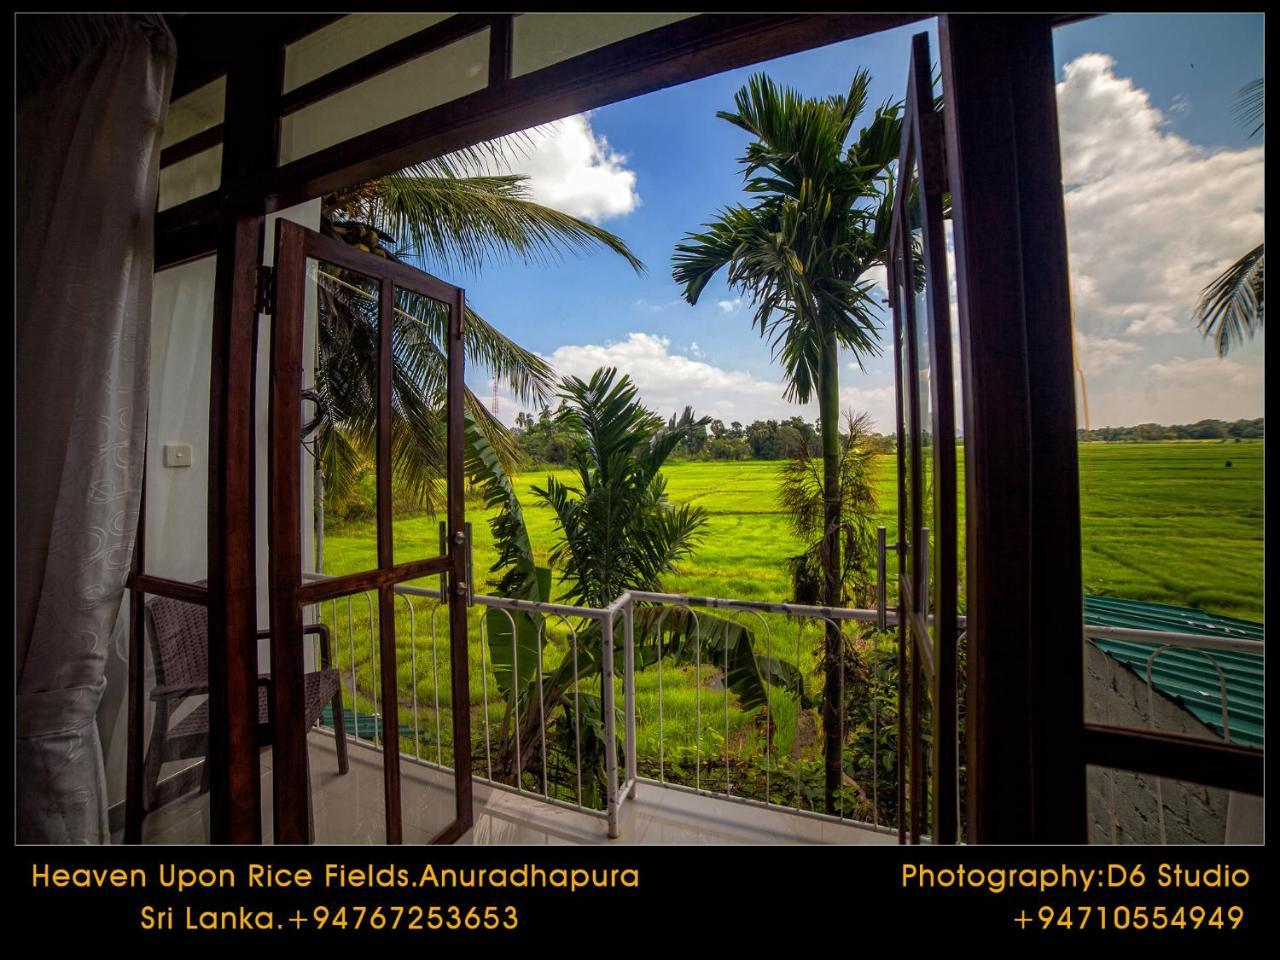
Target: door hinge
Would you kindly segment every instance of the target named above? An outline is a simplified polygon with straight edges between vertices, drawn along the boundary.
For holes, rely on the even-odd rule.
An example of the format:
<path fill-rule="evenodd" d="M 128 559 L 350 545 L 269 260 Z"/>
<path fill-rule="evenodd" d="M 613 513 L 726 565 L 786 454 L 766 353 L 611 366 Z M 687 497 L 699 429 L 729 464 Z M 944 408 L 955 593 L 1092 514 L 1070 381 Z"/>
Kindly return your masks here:
<path fill-rule="evenodd" d="M 258 267 L 255 277 L 255 313 L 273 315 L 275 311 L 276 277 L 274 267 L 263 265 Z"/>

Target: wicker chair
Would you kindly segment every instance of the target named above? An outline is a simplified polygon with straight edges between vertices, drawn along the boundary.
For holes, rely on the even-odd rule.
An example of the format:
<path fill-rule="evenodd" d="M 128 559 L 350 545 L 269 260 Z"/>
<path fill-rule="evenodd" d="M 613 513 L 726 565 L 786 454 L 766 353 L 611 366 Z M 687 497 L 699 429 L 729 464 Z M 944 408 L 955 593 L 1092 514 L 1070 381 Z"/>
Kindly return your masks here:
<path fill-rule="evenodd" d="M 207 756 L 209 717 L 208 697 L 175 722 L 174 712 L 188 699 L 208 695 L 208 608 L 159 596 L 147 601 L 146 617 L 157 681 L 149 697 L 155 702 L 155 717 L 144 765 L 143 811 L 149 813 L 190 789 L 192 780 L 175 778 L 161 787 L 158 776 L 164 762 Z M 318 634 L 320 644 L 321 670 L 305 674 L 305 722 L 308 729 L 318 721 L 326 703 L 331 703 L 339 773 L 346 774 L 349 770 L 340 679 L 337 670 L 331 667 L 329 635 L 323 623 L 304 626 L 304 634 Z M 260 744 L 271 743 L 268 688 L 272 678 L 260 674 L 258 686 L 258 731 Z M 208 763 L 201 763 L 200 792 L 208 789 Z M 258 639 L 271 639 L 267 631 L 257 633 Z"/>

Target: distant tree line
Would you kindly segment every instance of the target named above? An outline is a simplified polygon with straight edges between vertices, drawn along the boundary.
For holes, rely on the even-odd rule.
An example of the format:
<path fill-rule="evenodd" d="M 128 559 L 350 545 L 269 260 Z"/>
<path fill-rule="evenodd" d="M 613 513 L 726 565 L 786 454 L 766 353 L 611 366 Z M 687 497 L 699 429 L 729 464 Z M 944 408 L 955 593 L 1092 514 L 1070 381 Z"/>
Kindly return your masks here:
<path fill-rule="evenodd" d="M 799 455 L 818 456 L 822 448 L 817 424 L 796 416 L 783 420 L 756 420 L 748 424 L 713 419 L 705 423 L 689 422 L 693 412 L 687 409 L 668 418 L 668 428 L 682 428 L 686 435 L 670 460 L 736 461 L 755 460 L 785 460 Z M 1080 441 L 1143 442 L 1166 440 L 1210 440 L 1263 439 L 1264 418 L 1229 421 L 1207 419 L 1191 424 L 1164 425 L 1153 423 L 1077 430 Z M 547 407 L 536 415 L 519 413 L 513 434 L 525 464 L 568 465 L 575 441 L 556 421 L 555 410 Z M 868 433 L 864 439 L 872 453 L 890 453 L 897 447 L 894 435 Z"/>
<path fill-rule="evenodd" d="M 735 420 L 728 424 L 717 418 L 702 423 L 694 419 L 691 409 L 686 407 L 679 415 L 673 414 L 668 421 L 668 429 L 680 429 L 685 435 L 670 460 L 712 460 L 716 461 L 783 460 L 802 455 L 817 456 L 821 454 L 821 439 L 816 423 L 797 416 L 782 420 L 757 420 L 747 425 Z M 525 462 L 531 464 L 568 465 L 575 440 L 557 421 L 556 411 L 545 407 L 536 415 L 522 412 L 517 416 L 513 435 L 519 443 Z M 894 450 L 894 437 L 870 433 L 864 439 L 872 453 L 888 452 Z"/>
<path fill-rule="evenodd" d="M 1230 422 L 1214 419 L 1205 419 L 1192 424 L 1182 424 L 1169 426 L 1153 423 L 1144 423 L 1133 426 L 1105 427 L 1088 430 L 1078 429 L 1079 440 L 1118 442 L 1130 442 L 1172 440 L 1205 440 L 1260 439 L 1264 438 L 1264 417 Z"/>

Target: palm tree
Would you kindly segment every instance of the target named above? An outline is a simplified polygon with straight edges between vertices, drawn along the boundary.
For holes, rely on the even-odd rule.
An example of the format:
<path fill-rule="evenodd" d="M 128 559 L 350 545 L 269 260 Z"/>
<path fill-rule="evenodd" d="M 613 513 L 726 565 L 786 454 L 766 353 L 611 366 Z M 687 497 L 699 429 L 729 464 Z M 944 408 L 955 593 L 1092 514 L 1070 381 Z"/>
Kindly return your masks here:
<path fill-rule="evenodd" d="M 708 420 L 691 416 L 685 424 L 671 428 L 640 403 L 634 383 L 613 369 L 600 369 L 587 381 L 572 377 L 562 380 L 556 421 L 573 439 L 572 480 L 564 483 L 551 476 L 532 493 L 555 513 L 557 537 L 548 557 L 564 588 L 558 601 L 602 608 L 628 590 L 657 590 L 662 576 L 695 547 L 708 517 L 702 507 L 670 503 L 661 469 L 679 443 Z M 598 788 L 604 737 L 600 698 L 586 692 L 589 679 L 600 677 L 604 641 L 598 620 L 586 620 L 574 626 L 573 654 L 562 651 L 558 662 L 546 632 L 563 618 L 494 609 L 486 617 L 489 659 L 506 708 L 495 765 L 499 777 L 515 780 L 530 768 L 542 743 L 539 730 L 544 717 L 561 735 L 548 738 L 548 746 L 560 746 L 561 767 L 577 769 L 576 744 L 562 738 L 569 731 L 583 731 L 582 764 L 584 786 Z M 803 694 L 802 676 L 793 664 L 754 654 L 752 633 L 742 625 L 705 613 L 695 618 L 688 609 L 637 608 L 634 649 L 637 670 L 669 658 L 676 663 L 717 667 L 744 709 L 769 708 L 768 685 Z M 481 426 L 469 416 L 466 428 L 468 471 L 479 479 L 498 556 L 490 572 L 498 575 L 496 594 L 532 602 L 552 600 L 552 569 L 537 565 L 518 496 Z M 624 656 L 613 637 L 617 662 Z"/>
<path fill-rule="evenodd" d="M 870 606 L 873 601 L 875 550 L 875 517 L 878 501 L 873 471 L 876 452 L 871 439 L 871 420 L 868 414 L 845 412 L 846 430 L 840 440 L 840 510 L 839 531 L 842 565 L 839 573 L 847 598 L 859 606 Z M 821 546 L 826 523 L 822 466 L 803 444 L 782 467 L 777 501 L 793 533 L 806 547 L 803 553 L 789 559 L 795 601 L 804 604 L 821 603 L 823 575 Z"/>
<path fill-rule="evenodd" d="M 323 198 L 320 230 L 363 250 L 391 259 L 407 261 L 448 277 L 476 273 L 490 262 L 513 257 L 526 263 L 546 262 L 568 253 L 584 253 L 600 247 L 618 254 L 639 273 L 644 266 L 621 239 L 600 227 L 531 200 L 526 176 L 490 172 L 532 142 L 518 135 L 435 159 Z M 318 470 L 332 495 L 347 496 L 372 454 L 376 421 L 377 333 L 377 288 L 368 279 L 323 263 L 315 275 L 320 292 L 317 389 L 322 413 L 314 442 Z M 393 453 L 397 496 L 429 510 L 437 506 L 444 475 L 443 397 L 445 382 L 445 315 L 437 304 L 400 291 L 395 310 L 393 394 Z M 479 365 L 523 402 L 545 401 L 553 389 L 553 374 L 547 362 L 512 341 L 469 307 L 464 322 L 464 346 L 468 365 Z M 465 390 L 466 411 L 482 428 L 509 468 L 518 458 L 518 445 L 470 389 Z"/>
<path fill-rule="evenodd" d="M 851 350 L 861 366 L 862 356 L 879 353 L 879 326 L 869 270 L 885 262 L 892 208 L 893 172 L 901 135 L 900 103 L 884 103 L 852 140 L 853 126 L 866 108 L 870 74 L 858 70 L 846 94 L 818 100 L 775 85 L 766 75 L 754 75 L 735 96 L 736 111 L 716 114 L 755 137 L 741 159 L 746 192 L 756 198 L 751 205 L 734 205 L 676 247 L 672 275 L 693 305 L 713 276 L 726 268 L 729 286 L 751 299 L 754 306 L 753 326 L 768 340 L 786 372 L 786 399 L 805 404 L 817 396 L 822 437 L 825 520 L 822 539 L 823 601 L 830 606 L 842 604 L 839 528 L 840 503 L 839 366 L 841 348 Z M 823 706 L 827 809 L 832 812 L 841 780 L 838 689 L 842 657 L 840 632 L 828 626 Z"/>
<path fill-rule="evenodd" d="M 1213 340 L 1219 357 L 1225 357 L 1233 345 L 1242 343 L 1264 326 L 1264 244 L 1260 243 L 1241 257 L 1203 290 L 1194 314 L 1198 326 L 1206 338 Z M 1264 130 L 1264 80 L 1260 78 L 1248 84 L 1238 92 L 1233 112 L 1237 121 L 1250 130 L 1249 136 L 1256 136 Z"/>
<path fill-rule="evenodd" d="M 637 400 L 637 389 L 627 375 L 618 378 L 616 368 L 598 369 L 587 382 L 573 376 L 563 379 L 560 394 L 565 403 L 556 418 L 578 441 L 572 460 L 573 480 L 569 485 L 549 474 L 543 487 L 532 487 L 536 499 L 553 510 L 560 535 L 548 558 L 551 565 L 562 572 L 567 601 L 595 607 L 605 607 L 627 590 L 656 590 L 661 576 L 673 569 L 676 560 L 689 554 L 708 518 L 704 507 L 670 505 L 661 468 L 679 443 L 710 421 L 690 415 L 678 425 L 670 427 Z"/>

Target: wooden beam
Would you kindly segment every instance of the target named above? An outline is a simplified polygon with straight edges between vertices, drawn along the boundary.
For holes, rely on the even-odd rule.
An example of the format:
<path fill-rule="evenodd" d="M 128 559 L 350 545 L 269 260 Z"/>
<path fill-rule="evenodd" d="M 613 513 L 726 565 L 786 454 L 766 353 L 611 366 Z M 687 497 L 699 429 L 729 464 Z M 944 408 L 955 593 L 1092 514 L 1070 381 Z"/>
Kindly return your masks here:
<path fill-rule="evenodd" d="M 434 557 L 398 564 L 388 568 L 365 571 L 305 583 L 299 590 L 299 601 L 305 605 L 352 594 L 381 589 L 399 583 L 442 572 L 448 569 L 448 560 L 444 557 Z"/>
<path fill-rule="evenodd" d="M 1022 16 L 1005 53 L 1010 69 L 1013 115 L 1017 140 L 1017 190 L 1020 218 L 1022 288 L 1031 447 L 1030 608 L 1034 616 L 1031 647 L 1032 764 L 1035 830 L 1038 841 L 1085 842 L 1087 837 L 1086 784 L 1082 748 L 1084 701 L 1083 589 L 1074 357 L 1066 226 L 1055 82 L 1053 23 L 1045 16 Z"/>
<path fill-rule="evenodd" d="M 162 149 L 159 167 L 164 168 L 200 153 L 212 147 L 222 143 L 224 134 L 223 124 L 218 124 Z"/>
<path fill-rule="evenodd" d="M 466 543 L 463 410 L 465 373 L 463 328 L 465 315 L 465 293 L 459 288 L 450 308 L 448 333 L 447 428 L 447 504 L 448 556 L 450 560 L 449 597 L 450 650 L 454 753 L 454 770 L 456 822 L 464 834 L 474 823 L 471 765 L 471 730 L 467 611 L 460 599 L 461 591 L 472 589 L 474 585 L 467 582 L 467 553 L 471 545 Z"/>
<path fill-rule="evenodd" d="M 223 239 L 222 222 L 223 211 L 216 191 L 159 212 L 155 216 L 155 270 L 161 270 L 216 253 Z"/>
<path fill-rule="evenodd" d="M 303 229 L 283 219 L 277 221 L 275 270 L 277 286 L 272 327 L 269 425 L 269 570 L 271 653 L 270 717 L 273 727 L 273 795 L 274 841 L 280 844 L 311 843 L 311 804 L 305 694 L 302 607 L 298 596 L 302 578 L 301 521 L 301 429 L 299 409 L 302 386 L 304 304 L 306 287 L 306 255 Z"/>
<path fill-rule="evenodd" d="M 392 449 L 393 415 L 392 399 L 394 366 L 393 331 L 395 320 L 395 285 L 389 277 L 380 278 L 378 322 L 377 406 L 376 425 L 376 522 L 378 567 L 388 569 L 394 566 Z M 382 698 L 385 843 L 399 845 L 402 841 L 398 695 L 395 601 L 392 586 L 386 583 L 378 591 L 379 628 L 378 632 Z"/>
<path fill-rule="evenodd" d="M 258 728 L 255 410 L 259 268 L 262 261 L 264 219 L 256 209 L 237 206 L 234 196 L 219 194 L 209 416 L 208 551 L 210 726 L 209 741 L 211 842 L 260 843 L 262 838 Z M 249 180 L 274 161 L 278 123 L 262 90 L 278 90 L 283 51 L 268 36 L 239 37 L 235 60 L 227 74 L 226 115 L 221 181 Z"/>
<path fill-rule="evenodd" d="M 967 693 L 969 839 L 974 842 L 1084 842 L 1087 823 L 1080 743 L 1083 719 L 1079 524 L 1068 284 L 1053 84 L 1051 21 L 1041 17 L 945 15 L 940 30 L 949 184 L 952 193 L 965 425 L 968 620 Z"/>
<path fill-rule="evenodd" d="M 247 42 L 266 48 L 268 55 L 274 57 L 271 47 L 282 52 L 284 46 L 340 18 L 342 14 L 248 14 L 192 13 L 166 16 L 179 48 L 171 99 L 175 100 L 227 73 L 231 64 L 244 56 Z"/>
<path fill-rule="evenodd" d="M 204 586 L 141 573 L 129 575 L 125 585 L 131 590 L 142 595 L 150 595 L 170 598 L 186 603 L 204 606 L 208 605 L 208 589 Z"/>
<path fill-rule="evenodd" d="M 489 74 L 488 81 L 490 88 L 500 89 L 511 78 L 513 48 L 513 15 L 500 15 L 493 18 L 490 29 Z"/>
<path fill-rule="evenodd" d="M 668 25 L 511 80 L 408 117 L 294 161 L 275 170 L 267 182 L 227 185 L 245 197 L 264 195 L 266 213 L 389 173 L 426 159 L 579 112 L 719 72 L 924 19 L 925 14 L 797 14 L 775 15 L 704 14 Z"/>
<path fill-rule="evenodd" d="M 387 174 L 445 153 L 590 109 L 730 69 L 922 20 L 927 14 L 773 14 L 767 15 L 703 14 L 582 55 L 513 80 L 492 84 L 484 90 L 411 116 L 280 167 L 272 166 L 236 181 L 223 180 L 222 193 L 234 193 L 238 206 L 265 214 Z M 170 266 L 210 252 L 210 226 L 186 234 L 187 221 L 202 212 L 199 207 L 219 206 L 216 193 L 162 213 L 156 224 L 158 266 Z M 229 32 L 252 30 L 261 17 L 187 15 L 180 21 L 191 43 L 196 43 L 209 61 L 200 68 L 203 83 L 223 72 L 236 43 L 218 40 Z M 288 35 L 296 39 L 336 18 L 307 18 Z M 495 43 L 505 43 L 501 18 L 493 25 Z M 202 29 L 212 39 L 197 41 Z M 274 101 L 277 95 L 268 91 L 262 96 Z"/>
<path fill-rule="evenodd" d="M 1084 725 L 1083 756 L 1089 765 L 1133 771 L 1261 796 L 1264 788 L 1264 756 L 1261 750 L 1182 735 L 1088 723 Z"/>
<path fill-rule="evenodd" d="M 257 334 L 254 287 L 260 260 L 263 217 L 239 216 L 222 225 L 216 273 L 210 382 L 209 470 L 207 526 L 209 621 L 209 697 L 210 841 L 216 843 L 261 843 L 260 780 L 257 746 L 257 692 L 256 607 L 254 403 L 253 399 Z"/>

